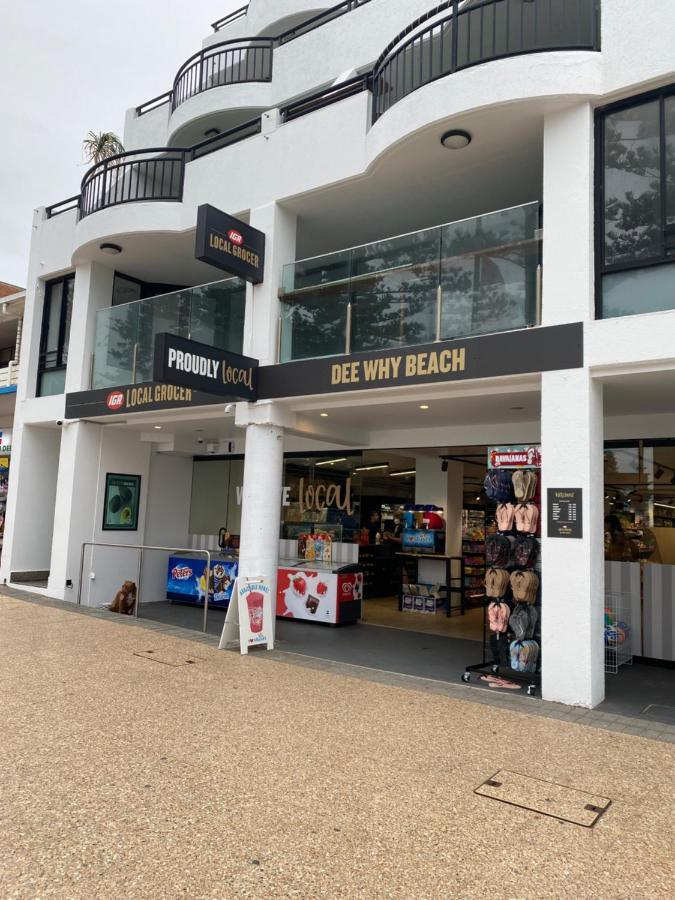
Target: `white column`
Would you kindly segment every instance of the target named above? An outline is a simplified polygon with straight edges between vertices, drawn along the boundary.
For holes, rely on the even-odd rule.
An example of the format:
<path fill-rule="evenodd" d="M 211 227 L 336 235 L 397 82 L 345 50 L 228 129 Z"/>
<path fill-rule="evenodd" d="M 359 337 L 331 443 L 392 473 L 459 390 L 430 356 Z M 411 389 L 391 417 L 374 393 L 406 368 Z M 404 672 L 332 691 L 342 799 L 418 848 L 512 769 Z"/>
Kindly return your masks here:
<path fill-rule="evenodd" d="M 272 591 L 272 598 L 276 597 L 277 570 L 279 559 L 279 545 L 283 464 L 284 430 L 292 424 L 278 404 L 262 402 L 254 405 L 245 403 L 237 404 L 236 425 L 246 428 L 246 439 L 242 501 L 241 529 L 239 561 L 239 573 L 246 577 L 264 577 L 269 579 Z"/>
<path fill-rule="evenodd" d="M 588 370 L 578 369 L 542 374 L 542 587 L 542 694 L 544 699 L 592 708 L 604 699 L 604 625 L 603 416 L 602 384 L 592 379 Z M 582 539 L 547 537 L 547 488 L 581 488 L 583 493 L 582 514 Z"/>
<path fill-rule="evenodd" d="M 546 115 L 544 122 L 543 238 L 543 285 L 542 324 L 548 325 L 594 319 L 593 265 L 594 253 L 593 227 L 594 169 L 594 135 L 593 112 L 591 104 L 583 103 L 574 107 Z"/>
<path fill-rule="evenodd" d="M 258 360 L 262 366 L 277 363 L 277 346 L 279 330 L 279 308 L 278 291 L 281 286 L 283 265 L 294 261 L 296 249 L 296 215 L 277 203 L 251 210 L 250 224 L 266 234 L 265 271 L 263 283 L 255 286 L 247 285 L 247 293 L 243 353 Z"/>
<path fill-rule="evenodd" d="M 48 585 L 49 591 L 56 596 L 75 602 L 78 594 L 80 557 L 82 542 L 94 540 L 99 464 L 103 427 L 95 423 L 77 422 L 62 428 L 61 444 L 56 491 L 50 573 Z M 72 587 L 65 587 L 69 579 L 72 583 Z"/>
<path fill-rule="evenodd" d="M 94 349 L 96 318 L 97 310 L 111 306 L 114 275 L 113 269 L 94 263 L 87 263 L 76 268 L 68 353 L 68 363 L 66 377 L 66 392 L 73 392 L 90 389 L 91 357 Z"/>

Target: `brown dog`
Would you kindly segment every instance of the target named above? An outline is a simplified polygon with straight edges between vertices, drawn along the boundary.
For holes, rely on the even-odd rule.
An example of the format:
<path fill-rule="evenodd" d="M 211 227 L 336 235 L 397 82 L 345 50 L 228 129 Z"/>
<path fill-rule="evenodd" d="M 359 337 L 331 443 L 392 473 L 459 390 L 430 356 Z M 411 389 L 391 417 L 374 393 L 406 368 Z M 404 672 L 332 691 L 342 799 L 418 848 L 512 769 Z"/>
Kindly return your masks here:
<path fill-rule="evenodd" d="M 116 594 L 110 607 L 110 611 L 128 615 L 133 614 L 136 602 L 136 595 L 137 591 L 136 584 L 131 581 L 125 581 L 120 589 Z"/>

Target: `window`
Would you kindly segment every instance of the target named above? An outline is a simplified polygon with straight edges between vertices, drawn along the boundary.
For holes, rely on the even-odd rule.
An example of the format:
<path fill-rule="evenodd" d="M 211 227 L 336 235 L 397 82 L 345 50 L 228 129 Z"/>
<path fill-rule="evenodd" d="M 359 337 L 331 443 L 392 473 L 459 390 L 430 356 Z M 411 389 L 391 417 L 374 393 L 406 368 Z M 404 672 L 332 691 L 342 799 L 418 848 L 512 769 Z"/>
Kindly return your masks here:
<path fill-rule="evenodd" d="M 598 169 L 597 247 L 598 293 L 598 317 L 608 317 L 675 309 L 675 194 L 675 84 L 666 89 L 606 108 L 598 113 L 597 145 Z"/>
<path fill-rule="evenodd" d="M 65 386 L 65 380 L 74 285 L 74 275 L 70 274 L 62 278 L 51 281 L 46 284 L 38 369 L 37 396 L 45 396 L 63 393 Z"/>

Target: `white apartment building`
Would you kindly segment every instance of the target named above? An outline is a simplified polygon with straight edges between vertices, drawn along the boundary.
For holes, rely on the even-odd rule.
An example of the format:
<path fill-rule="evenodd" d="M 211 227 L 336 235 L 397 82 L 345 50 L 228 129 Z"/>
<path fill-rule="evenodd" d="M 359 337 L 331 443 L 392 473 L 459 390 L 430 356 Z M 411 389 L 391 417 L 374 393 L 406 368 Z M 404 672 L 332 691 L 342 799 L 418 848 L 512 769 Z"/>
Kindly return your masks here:
<path fill-rule="evenodd" d="M 543 698 L 594 707 L 605 697 L 606 650 L 620 646 L 634 657 L 671 664 L 675 655 L 675 8 L 669 0 L 348 0 L 331 7 L 316 0 L 250 0 L 249 5 L 216 25 L 199 50 L 179 68 L 170 91 L 127 112 L 123 153 L 88 170 L 78 197 L 35 211 L 2 566 L 3 580 L 50 596 L 97 605 L 109 602 L 123 579 L 141 577 L 141 609 L 167 607 L 167 552 L 119 549 L 124 546 L 217 549 L 220 527 L 239 537 L 238 573 L 276 579 L 282 565 L 304 571 L 297 536 L 323 528 L 332 540 L 332 561 L 366 569 L 366 621 L 415 631 L 420 616 L 451 654 L 469 636 L 476 663 L 504 672 L 517 635 L 484 627 L 483 564 L 494 531 L 495 503 L 483 492 L 490 448 L 532 447 L 540 450 L 532 563 L 540 583 L 529 641 L 536 645 Z M 258 401 L 234 402 L 153 382 L 154 338 L 171 333 L 258 360 Z M 446 536 L 406 582 L 450 587 L 462 615 L 415 616 L 397 596 L 411 555 L 391 546 L 383 520 L 432 503 L 442 510 Z M 206 203 L 265 233 L 263 282 L 247 283 L 195 257 L 196 210 Z M 347 645 L 363 624 L 337 630 L 332 637 Z M 114 494 L 115 478 L 132 478 L 127 494 Z M 568 495 L 577 507 L 561 511 L 556 499 Z M 109 517 L 134 494 L 116 526 Z"/>

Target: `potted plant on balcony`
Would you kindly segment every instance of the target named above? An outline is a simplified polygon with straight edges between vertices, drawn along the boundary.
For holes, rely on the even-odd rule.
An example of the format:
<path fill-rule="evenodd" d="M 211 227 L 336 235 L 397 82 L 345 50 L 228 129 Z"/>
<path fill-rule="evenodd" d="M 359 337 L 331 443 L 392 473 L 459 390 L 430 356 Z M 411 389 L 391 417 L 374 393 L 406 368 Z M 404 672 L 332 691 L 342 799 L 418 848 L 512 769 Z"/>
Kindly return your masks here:
<path fill-rule="evenodd" d="M 117 154 L 124 152 L 124 147 L 118 136 L 112 132 L 99 132 L 89 131 L 83 142 L 83 150 L 88 162 L 97 164 L 106 159 Z"/>

